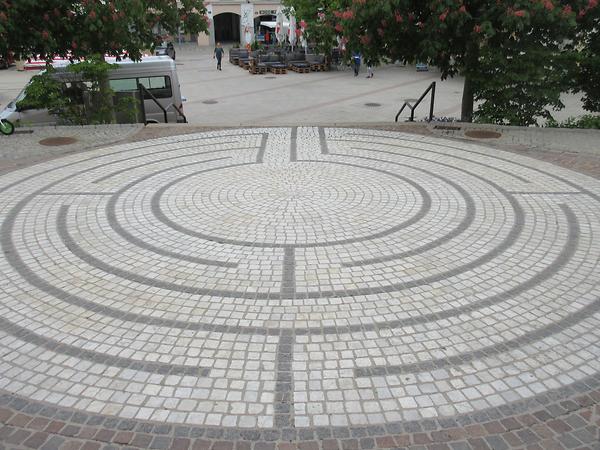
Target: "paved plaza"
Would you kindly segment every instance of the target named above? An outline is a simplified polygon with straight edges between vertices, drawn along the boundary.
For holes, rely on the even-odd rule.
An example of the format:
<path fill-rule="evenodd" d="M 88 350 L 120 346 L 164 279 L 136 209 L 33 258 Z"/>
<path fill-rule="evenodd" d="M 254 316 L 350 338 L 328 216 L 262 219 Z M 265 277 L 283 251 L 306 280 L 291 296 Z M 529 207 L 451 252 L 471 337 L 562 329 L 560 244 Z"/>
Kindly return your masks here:
<path fill-rule="evenodd" d="M 561 167 L 471 142 L 364 128 L 291 127 L 220 130 L 125 143 L 64 156 L 0 175 L 0 274 L 0 448 L 190 448 L 220 450 L 338 450 L 409 447 L 417 449 L 600 448 L 600 180 Z"/>
<path fill-rule="evenodd" d="M 417 72 L 414 65 L 389 64 L 375 68 L 374 79 L 365 79 L 366 71 L 364 67 L 359 77 L 354 77 L 352 68 L 343 66 L 339 70 L 301 74 L 290 71 L 284 75 L 250 75 L 248 71 L 229 63 L 227 53 L 221 71 L 217 71 L 212 47 L 198 47 L 194 45 L 178 45 L 176 65 L 182 94 L 187 100 L 182 104 L 189 123 L 202 126 L 270 126 L 344 124 L 391 122 L 406 99 L 417 99 L 433 81 L 437 82 L 434 112 L 436 117 L 460 117 L 462 91 L 464 80 L 459 75 L 442 81 L 440 71 L 432 66 L 428 72 Z M 0 109 L 16 97 L 35 72 L 18 72 L 14 67 L 9 70 L 0 72 Z M 553 117 L 560 121 L 584 114 L 580 99 L 581 95 L 565 94 L 560 97 L 566 108 L 560 111 L 552 111 Z M 415 118 L 419 120 L 425 118 L 429 111 L 429 97 L 417 108 Z M 407 120 L 410 114 L 406 109 L 400 120 Z"/>

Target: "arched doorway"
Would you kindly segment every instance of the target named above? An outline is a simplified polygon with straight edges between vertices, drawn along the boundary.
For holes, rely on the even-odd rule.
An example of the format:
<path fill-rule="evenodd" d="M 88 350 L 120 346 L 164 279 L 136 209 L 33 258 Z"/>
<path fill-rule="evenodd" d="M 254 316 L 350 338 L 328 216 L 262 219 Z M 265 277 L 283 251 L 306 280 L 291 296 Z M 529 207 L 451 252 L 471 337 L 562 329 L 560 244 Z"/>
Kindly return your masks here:
<path fill-rule="evenodd" d="M 233 13 L 221 13 L 213 17 L 215 38 L 215 42 L 233 42 L 240 43 L 240 15 Z"/>

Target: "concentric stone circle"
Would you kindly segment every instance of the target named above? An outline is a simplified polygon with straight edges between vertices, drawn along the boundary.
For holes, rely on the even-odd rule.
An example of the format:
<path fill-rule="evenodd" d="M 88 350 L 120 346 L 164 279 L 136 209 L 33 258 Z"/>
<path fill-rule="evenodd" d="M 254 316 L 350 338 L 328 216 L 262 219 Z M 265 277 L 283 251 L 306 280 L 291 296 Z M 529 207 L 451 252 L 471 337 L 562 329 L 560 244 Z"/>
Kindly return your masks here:
<path fill-rule="evenodd" d="M 0 298 L 0 390 L 32 401 L 121 418 L 228 428 L 277 430 L 395 425 L 497 409 L 586 381 L 600 373 L 600 274 L 597 256 L 600 252 L 600 182 L 577 173 L 476 145 L 383 131 L 307 127 L 217 131 L 114 146 L 18 170 L 0 177 L 1 245 L 0 270 L 5 276 Z"/>
<path fill-rule="evenodd" d="M 375 231 L 384 231 L 397 224 L 397 217 L 403 215 L 409 218 L 417 212 L 422 202 L 418 188 L 398 177 L 381 176 L 386 189 L 377 181 L 378 172 L 357 168 L 342 172 L 335 164 L 310 162 L 312 163 L 274 166 L 252 165 L 183 177 L 170 182 L 157 200 L 163 213 L 172 221 L 192 232 L 197 231 L 207 235 L 211 241 L 230 240 L 252 247 L 259 245 L 278 247 L 283 245 L 300 246 L 318 246 L 345 239 L 369 237 Z"/>

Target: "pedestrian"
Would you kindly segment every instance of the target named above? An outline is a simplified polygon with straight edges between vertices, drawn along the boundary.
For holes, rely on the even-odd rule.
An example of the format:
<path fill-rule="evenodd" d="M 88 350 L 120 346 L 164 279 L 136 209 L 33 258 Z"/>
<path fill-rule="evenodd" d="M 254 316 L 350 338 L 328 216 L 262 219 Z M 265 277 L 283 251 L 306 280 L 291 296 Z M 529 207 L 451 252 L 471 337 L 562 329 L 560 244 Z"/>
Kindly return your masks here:
<path fill-rule="evenodd" d="M 367 74 L 366 78 L 373 78 L 374 73 L 373 75 L 372 62 L 369 60 L 366 61 L 367 69 Z"/>
<path fill-rule="evenodd" d="M 360 53 L 355 51 L 352 56 L 355 77 L 359 75 L 360 66 L 361 62 L 361 57 Z"/>
<path fill-rule="evenodd" d="M 214 52 L 213 59 L 215 59 L 216 57 L 217 63 L 217 70 L 222 70 L 221 66 L 221 62 L 224 51 L 222 47 L 220 42 L 217 42 Z"/>

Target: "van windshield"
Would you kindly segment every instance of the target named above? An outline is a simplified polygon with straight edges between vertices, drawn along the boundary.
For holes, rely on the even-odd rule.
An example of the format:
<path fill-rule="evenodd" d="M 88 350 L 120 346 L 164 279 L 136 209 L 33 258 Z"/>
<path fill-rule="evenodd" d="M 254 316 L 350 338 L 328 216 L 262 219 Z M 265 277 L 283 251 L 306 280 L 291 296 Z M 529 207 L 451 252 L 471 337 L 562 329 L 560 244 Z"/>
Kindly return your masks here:
<path fill-rule="evenodd" d="M 7 106 L 8 109 L 16 109 L 16 105 L 17 103 L 25 98 L 25 87 L 18 95 L 15 99 L 16 100 L 11 101 Z"/>

